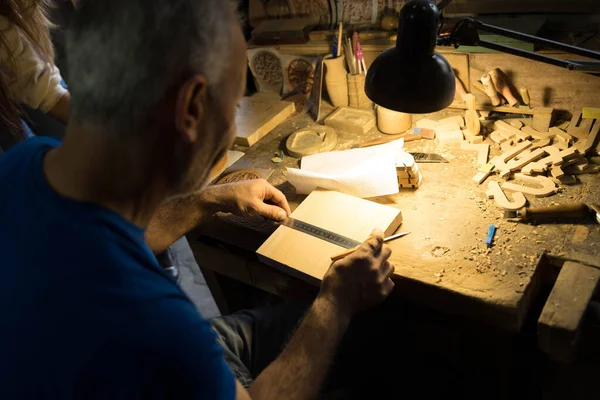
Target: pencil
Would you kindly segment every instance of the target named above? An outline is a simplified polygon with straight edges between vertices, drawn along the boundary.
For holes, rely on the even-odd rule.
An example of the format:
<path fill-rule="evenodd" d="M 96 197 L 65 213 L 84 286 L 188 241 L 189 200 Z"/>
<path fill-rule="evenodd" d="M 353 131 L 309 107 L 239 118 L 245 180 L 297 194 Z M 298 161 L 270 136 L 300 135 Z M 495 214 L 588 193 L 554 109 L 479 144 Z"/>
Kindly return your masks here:
<path fill-rule="evenodd" d="M 337 52 L 336 57 L 340 57 L 341 56 L 342 48 L 342 41 L 343 23 L 341 22 L 340 21 L 338 29 L 338 33 Z"/>

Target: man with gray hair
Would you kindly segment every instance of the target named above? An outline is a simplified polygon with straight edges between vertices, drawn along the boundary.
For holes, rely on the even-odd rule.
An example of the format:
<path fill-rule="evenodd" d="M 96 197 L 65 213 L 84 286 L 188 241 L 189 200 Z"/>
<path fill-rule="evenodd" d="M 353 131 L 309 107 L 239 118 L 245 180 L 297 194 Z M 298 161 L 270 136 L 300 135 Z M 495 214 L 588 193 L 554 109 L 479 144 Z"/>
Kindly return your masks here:
<path fill-rule="evenodd" d="M 0 250 L 1 257 L 0 308 L 4 325 L 0 338 L 0 393 L 2 398 L 103 398 L 310 399 L 318 394 L 341 339 L 354 315 L 382 301 L 392 291 L 390 250 L 377 230 L 357 252 L 331 265 L 319 293 L 283 350 L 259 368 L 253 360 L 261 354 L 253 337 L 250 344 L 240 339 L 232 344 L 223 323 L 235 334 L 236 318 L 223 319 L 214 327 L 200 316 L 187 296 L 160 268 L 151 250 L 160 251 L 205 217 L 218 210 L 282 220 L 291 212 L 283 194 L 262 180 L 204 188 L 235 138 L 235 107 L 245 88 L 245 44 L 232 9 L 221 0 L 87 0 L 80 3 L 68 35 L 69 70 L 71 75 L 71 118 L 63 143 L 37 137 L 15 147 L 0 158 Z M 254 372 L 241 383 L 236 378 L 247 377 L 240 369 Z"/>

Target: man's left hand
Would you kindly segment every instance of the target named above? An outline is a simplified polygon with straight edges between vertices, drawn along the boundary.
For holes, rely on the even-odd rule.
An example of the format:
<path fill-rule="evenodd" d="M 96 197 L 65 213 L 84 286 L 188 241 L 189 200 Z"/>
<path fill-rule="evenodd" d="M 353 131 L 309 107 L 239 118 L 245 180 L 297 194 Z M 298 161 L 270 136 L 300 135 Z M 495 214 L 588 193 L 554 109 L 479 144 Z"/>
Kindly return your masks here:
<path fill-rule="evenodd" d="M 230 212 L 236 215 L 243 216 L 259 216 L 276 221 L 284 221 L 291 213 L 290 207 L 284 194 L 273 186 L 263 179 L 255 179 L 226 184 L 210 186 L 204 190 L 205 197 L 213 206 L 218 211 Z"/>

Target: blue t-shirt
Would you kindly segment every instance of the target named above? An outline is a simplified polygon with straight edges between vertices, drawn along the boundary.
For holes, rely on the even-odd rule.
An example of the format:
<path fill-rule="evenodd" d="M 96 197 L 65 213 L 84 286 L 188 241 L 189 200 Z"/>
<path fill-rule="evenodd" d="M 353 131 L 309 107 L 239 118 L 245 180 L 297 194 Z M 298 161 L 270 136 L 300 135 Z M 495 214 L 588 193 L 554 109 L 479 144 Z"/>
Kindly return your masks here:
<path fill-rule="evenodd" d="M 223 357 L 223 351 L 209 322 L 202 318 L 178 285 L 162 271 L 144 239 L 144 230 L 112 211 L 94 204 L 74 201 L 59 195 L 47 184 L 42 167 L 43 154 L 60 143 L 50 138 L 34 138 L 21 143 L 0 157 L 0 358 L 0 399 L 21 399 L 231 399 L 235 398 L 235 379 Z"/>

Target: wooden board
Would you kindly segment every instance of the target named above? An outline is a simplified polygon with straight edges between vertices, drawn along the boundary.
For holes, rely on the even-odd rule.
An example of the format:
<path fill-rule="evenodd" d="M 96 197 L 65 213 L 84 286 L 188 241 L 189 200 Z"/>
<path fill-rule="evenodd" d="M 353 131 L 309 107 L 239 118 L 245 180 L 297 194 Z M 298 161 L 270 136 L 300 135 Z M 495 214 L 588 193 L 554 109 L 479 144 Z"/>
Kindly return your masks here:
<path fill-rule="evenodd" d="M 376 227 L 383 230 L 386 236 L 391 234 L 402 224 L 402 215 L 400 210 L 337 192 L 317 189 L 306 198 L 291 215 L 292 217 L 361 242 L 365 240 Z M 310 282 L 320 281 L 328 269 L 331 262 L 330 257 L 344 250 L 342 247 L 285 226 L 280 226 L 257 251 L 259 259 L 266 264 L 279 268 L 304 280 Z"/>
<path fill-rule="evenodd" d="M 251 146 L 271 131 L 295 112 L 295 106 L 293 102 L 281 101 L 278 95 L 271 93 L 258 93 L 249 97 L 245 97 L 240 101 L 236 117 L 237 132 L 235 144 L 246 146 Z"/>
<path fill-rule="evenodd" d="M 580 331 L 588 305 L 600 280 L 600 269 L 573 262 L 565 262 L 538 320 L 538 344 L 540 348 L 554 359 L 565 362 L 573 361 L 576 351 L 576 345 L 580 335 Z"/>

